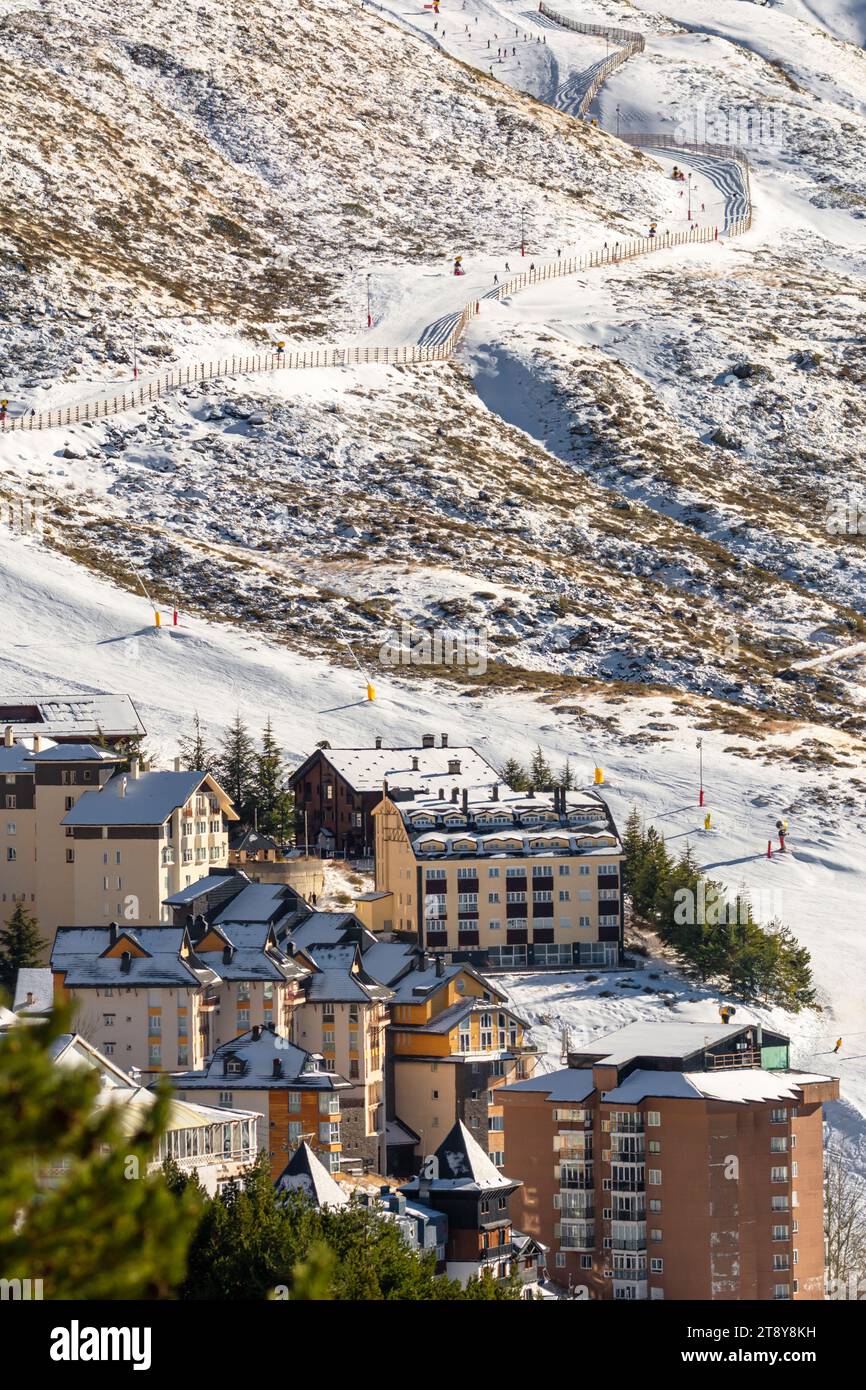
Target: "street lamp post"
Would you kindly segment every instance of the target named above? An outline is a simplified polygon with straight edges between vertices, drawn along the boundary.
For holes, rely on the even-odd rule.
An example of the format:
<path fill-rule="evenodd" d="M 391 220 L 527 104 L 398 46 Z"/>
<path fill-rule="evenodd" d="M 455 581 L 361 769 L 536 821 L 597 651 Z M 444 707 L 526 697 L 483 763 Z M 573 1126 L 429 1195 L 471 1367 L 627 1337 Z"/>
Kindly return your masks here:
<path fill-rule="evenodd" d="M 617 137 L 619 137 L 620 131 L 620 106 L 618 103 L 616 106 L 616 129 Z"/>
<path fill-rule="evenodd" d="M 368 329 L 372 327 L 371 296 L 371 273 L 368 273 L 366 277 L 367 309 L 367 325 Z"/>
<path fill-rule="evenodd" d="M 137 380 L 138 375 L 137 356 L 137 321 L 133 320 L 132 325 L 132 349 L 133 371 L 133 379 Z"/>
<path fill-rule="evenodd" d="M 690 172 L 687 179 L 688 189 L 688 201 L 687 220 L 691 221 L 691 198 L 692 180 L 693 176 Z"/>
<path fill-rule="evenodd" d="M 526 210 L 525 205 L 520 208 L 521 230 L 520 243 L 521 241 L 520 252 L 521 256 L 525 256 L 525 216 Z"/>
<path fill-rule="evenodd" d="M 704 797 L 702 751 L 703 739 L 698 737 L 696 746 L 699 752 L 699 806 L 704 807 Z"/>

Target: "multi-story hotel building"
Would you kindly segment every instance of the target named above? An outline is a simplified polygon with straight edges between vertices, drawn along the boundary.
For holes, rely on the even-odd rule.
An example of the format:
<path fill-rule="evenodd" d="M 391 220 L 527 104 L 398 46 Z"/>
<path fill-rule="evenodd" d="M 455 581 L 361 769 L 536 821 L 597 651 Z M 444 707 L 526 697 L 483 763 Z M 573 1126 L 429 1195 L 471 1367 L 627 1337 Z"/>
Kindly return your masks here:
<path fill-rule="evenodd" d="M 351 1084 L 329 1069 L 325 1060 L 277 1035 L 271 1027 L 256 1026 L 246 1033 L 217 1049 L 202 1070 L 186 1072 L 173 1078 L 180 1100 L 193 1100 L 213 1107 L 234 1109 L 242 1102 L 242 1109 L 259 1113 L 257 1150 L 267 1152 L 274 1181 L 284 1172 L 289 1156 L 304 1141 L 308 1142 L 331 1173 L 339 1170 L 342 1145 L 341 1128 L 341 1098 Z"/>
<path fill-rule="evenodd" d="M 162 902 L 210 869 L 228 863 L 228 824 L 238 819 L 225 792 L 205 772 L 141 771 L 139 756 L 113 753 L 89 744 L 59 744 L 43 747 L 37 734 L 29 747 L 14 741 L 7 729 L 0 754 L 0 915 L 6 920 L 14 903 L 23 902 L 37 919 L 49 951 L 57 926 L 107 924 L 112 920 L 135 922 L 172 921 L 171 909 Z"/>
<path fill-rule="evenodd" d="M 593 1299 L 744 1300 L 822 1299 L 824 1295 L 822 1102 L 838 1097 L 837 1079 L 789 1070 L 789 1039 L 755 1025 L 680 1023 L 634 1024 L 598 1039 L 569 1057 L 569 1068 L 523 1081 L 502 1090 L 509 1169 L 524 1180 L 513 1199 L 515 1223 L 551 1249 L 550 1273 L 559 1283 Z"/>
<path fill-rule="evenodd" d="M 394 930 L 411 932 L 426 950 L 451 952 L 452 958 L 484 966 L 615 965 L 621 956 L 623 927 L 622 844 L 608 806 L 596 791 L 516 792 L 498 783 L 477 790 L 453 788 L 434 796 L 387 785 L 375 811 L 376 889 L 390 895 Z"/>

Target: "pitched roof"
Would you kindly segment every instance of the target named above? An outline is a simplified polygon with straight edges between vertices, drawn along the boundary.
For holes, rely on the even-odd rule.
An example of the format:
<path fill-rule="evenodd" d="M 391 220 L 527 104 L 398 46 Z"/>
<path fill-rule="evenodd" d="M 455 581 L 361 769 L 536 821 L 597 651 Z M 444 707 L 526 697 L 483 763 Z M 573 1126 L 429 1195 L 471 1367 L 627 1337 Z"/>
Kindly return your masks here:
<path fill-rule="evenodd" d="M 68 762 L 91 762 L 116 763 L 125 759 L 125 754 L 118 754 L 96 747 L 88 743 L 68 743 L 52 745 L 54 746 L 29 753 L 27 761 L 43 763 Z"/>
<path fill-rule="evenodd" d="M 392 996 L 391 990 L 374 979 L 364 968 L 360 951 L 355 942 L 334 946 L 316 946 L 305 950 L 305 954 L 317 967 L 307 983 L 307 998 L 312 1002 L 353 1002 L 389 1001 Z"/>
<path fill-rule="evenodd" d="M 312 1055 L 276 1033 L 272 1025 L 253 1028 L 217 1048 L 202 1070 L 186 1072 L 174 1077 L 174 1084 L 181 1090 L 201 1089 L 242 1090 L 298 1089 L 334 1090 L 347 1088 L 351 1084 L 337 1073 L 319 1070 L 316 1059 Z M 226 1072 L 226 1062 L 237 1061 L 242 1063 L 242 1072 Z M 281 1062 L 281 1074 L 274 1075 L 274 1060 Z"/>
<path fill-rule="evenodd" d="M 45 1012 L 53 1007 L 53 985 L 51 969 L 47 967 L 31 968 L 21 967 L 18 971 L 14 992 L 13 1009 L 15 1013 L 24 1013 Z M 32 1002 L 27 1002 L 28 993 L 32 995 Z"/>
<path fill-rule="evenodd" d="M 146 732 L 129 694 L 104 692 L 76 693 L 6 700 L 0 705 L 0 724 L 12 724 L 17 733 L 39 733 L 44 736 L 64 738 L 77 733 L 83 736 L 125 737 L 141 737 Z"/>
<path fill-rule="evenodd" d="M 213 923 L 221 926 L 231 923 L 265 923 L 276 922 L 283 917 L 304 907 L 304 901 L 293 887 L 287 884 L 250 882 L 213 915 Z"/>
<path fill-rule="evenodd" d="M 127 937 L 145 952 L 144 956 L 129 954 L 125 971 L 122 954 L 106 955 L 111 945 L 109 927 L 58 927 L 51 953 L 51 970 L 65 973 L 66 987 L 92 987 L 109 985 L 190 987 L 217 982 L 217 976 L 204 961 L 191 951 L 184 957 L 180 950 L 188 939 L 185 927 L 162 926 L 118 928 L 118 940 Z"/>
<path fill-rule="evenodd" d="M 368 932 L 352 912 L 337 912 L 315 911 L 291 930 L 291 941 L 294 946 L 306 950 L 310 947 L 340 945 L 346 940 L 348 929 L 356 928 L 361 945 L 366 942 L 373 946 L 377 939 L 373 934 Z"/>
<path fill-rule="evenodd" d="M 85 792 L 63 819 L 63 826 L 140 825 L 160 826 L 196 792 L 208 775 L 203 772 L 148 771 L 133 777 L 120 773 L 114 775 L 102 789 Z M 234 812 L 229 812 L 230 817 L 236 818 Z"/>
<path fill-rule="evenodd" d="M 387 780 L 390 788 L 421 790 L 427 788 L 436 797 L 440 786 L 447 787 L 448 795 L 452 786 L 487 788 L 500 782 L 499 772 L 472 747 L 419 748 L 419 747 L 396 749 L 319 749 L 289 776 L 290 783 L 318 752 L 356 791 L 381 792 L 383 780 Z M 448 766 L 460 762 L 460 773 L 448 772 Z M 413 769 L 413 759 L 417 759 L 418 769 Z"/>
<path fill-rule="evenodd" d="M 591 1068 L 566 1068 L 548 1073 L 536 1074 L 526 1079 L 501 1088 L 497 1092 L 497 1096 L 513 1092 L 533 1092 L 543 1094 L 547 1100 L 564 1103 L 578 1103 L 588 1098 L 594 1090 L 592 1072 Z"/>
<path fill-rule="evenodd" d="M 342 1207 L 349 1203 L 349 1196 L 334 1179 L 306 1141 L 302 1141 L 275 1183 L 277 1193 L 300 1192 L 318 1207 Z"/>
<path fill-rule="evenodd" d="M 280 847 L 276 841 L 270 837 L 252 829 L 247 829 L 236 833 L 230 838 L 230 848 L 236 852 L 247 852 L 272 851 L 279 852 Z"/>
<path fill-rule="evenodd" d="M 35 777 L 35 771 L 29 759 L 30 751 L 28 747 L 19 743 L 14 743 L 11 747 L 7 747 L 4 743 L 0 743 L 0 774 L 28 774 Z"/>
<path fill-rule="evenodd" d="M 220 873 L 212 873 L 205 876 L 163 900 L 166 905 L 179 906 L 192 902 L 214 890 L 224 886 L 228 880 L 233 879 L 236 875 L 234 870 L 224 870 Z M 244 876 L 241 881 L 247 881 Z"/>
<path fill-rule="evenodd" d="M 438 1176 L 429 1180 L 430 1191 L 461 1190 L 479 1192 L 500 1188 L 514 1189 L 522 1184 L 502 1175 L 462 1122 L 458 1120 L 434 1153 L 438 1168 Z M 420 1179 L 416 1176 L 400 1190 L 418 1192 Z"/>

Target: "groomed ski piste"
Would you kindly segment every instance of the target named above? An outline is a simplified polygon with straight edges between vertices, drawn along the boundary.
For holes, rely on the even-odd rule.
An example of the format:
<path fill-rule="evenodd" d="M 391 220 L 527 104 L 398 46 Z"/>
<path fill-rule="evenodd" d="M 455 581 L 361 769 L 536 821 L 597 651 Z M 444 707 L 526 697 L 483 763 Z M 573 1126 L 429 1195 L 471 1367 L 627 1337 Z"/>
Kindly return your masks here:
<path fill-rule="evenodd" d="M 498 693 L 482 697 L 442 682 L 416 683 L 378 672 L 375 703 L 366 700 L 358 673 L 310 652 L 287 650 L 239 628 L 183 614 L 179 629 L 154 629 L 149 604 L 23 537 L 5 537 L 0 558 L 0 600 L 14 620 L 3 648 L 3 692 L 26 694 L 63 688 L 129 690 L 149 728 L 148 751 L 170 759 L 194 709 L 214 731 L 237 709 L 253 725 L 269 712 L 287 760 L 299 760 L 324 736 L 334 744 L 413 743 L 425 732 L 447 728 L 452 743 L 474 743 L 495 762 L 510 752 L 526 761 L 539 742 L 556 767 L 569 757 L 581 781 L 589 781 L 595 761 L 604 767 L 611 806 L 621 824 L 633 804 L 665 832 L 673 850 L 689 842 L 711 876 L 772 902 L 811 952 L 823 1011 L 793 1016 L 737 1004 L 737 1018 L 764 1018 L 793 1036 L 795 1066 L 840 1075 L 844 1100 L 828 1109 L 832 1127 L 850 1142 L 857 1166 L 866 1178 L 866 966 L 861 907 L 866 889 L 862 836 L 842 771 L 757 756 L 753 740 L 704 728 L 704 780 L 714 828 L 706 833 L 698 806 L 695 720 L 667 696 L 582 698 L 586 716 L 618 716 L 619 732 L 598 731 L 530 694 Z M 609 75 L 583 113 L 582 100 L 615 48 L 601 36 L 581 35 L 522 1 L 455 0 L 436 17 L 419 2 L 382 0 L 378 10 L 463 61 L 580 119 L 596 119 L 610 137 L 670 132 L 670 148 L 650 152 L 666 172 L 676 163 L 692 171 L 697 226 L 714 229 L 711 243 L 693 244 L 679 185 L 670 180 L 668 217 L 658 229 L 687 239 L 653 252 L 652 260 L 613 258 L 616 233 L 591 245 L 538 246 L 472 257 L 459 278 L 441 267 L 384 268 L 376 275 L 373 328 L 346 342 L 364 351 L 435 349 L 437 358 L 456 350 L 488 404 L 531 433 L 534 423 L 505 377 L 492 386 L 512 326 L 540 325 L 572 342 L 598 342 L 603 331 L 593 317 L 610 279 L 626 282 L 647 264 L 669 267 L 711 257 L 723 268 L 793 228 L 836 238 L 849 252 L 859 244 L 848 220 L 792 191 L 775 156 L 750 151 L 753 227 L 730 239 L 725 229 L 748 214 L 736 164 L 686 150 L 680 110 L 660 111 L 658 84 L 669 70 L 682 74 L 729 42 L 778 59 L 781 16 L 737 3 L 720 16 L 710 0 L 671 0 L 662 19 L 646 5 L 556 3 L 557 14 L 604 27 L 639 27 L 647 46 Z M 587 984 L 582 972 L 507 977 L 515 1000 L 536 1025 L 548 1068 L 558 1067 L 563 1028 L 574 1044 L 635 1019 L 679 1017 L 715 1023 L 721 995 L 685 984 L 663 961 Z M 272 376 L 274 392 L 333 398 L 358 377 L 370 385 L 381 366 L 332 362 L 297 375 L 281 368 Z M 852 740 L 842 733 L 805 726 L 763 739 L 771 754 L 822 743 L 856 766 Z M 87 392 L 74 383 L 59 383 L 41 395 L 40 409 L 66 410 L 131 392 L 131 382 L 117 381 Z M 512 291 L 506 279 L 557 266 L 563 259 L 600 258 L 568 276 L 537 274 Z M 766 858 L 766 844 L 779 815 L 791 821 L 788 854 Z M 815 7 L 788 0 L 795 50 Z M 45 430 L 46 447 L 81 438 L 63 416 L 63 431 Z M 423 585 L 425 574 L 394 572 L 398 583 Z M 10 455 L 23 441 L 16 430 L 0 444 Z M 213 361 L 245 355 L 241 342 L 236 351 L 217 348 Z M 839 88 L 854 87 L 839 57 Z M 34 402 L 23 394 L 12 410 L 31 410 Z M 453 332 L 470 305 L 459 344 Z M 832 19 L 845 8 L 823 2 Z M 497 61 L 496 47 L 516 51 Z"/>

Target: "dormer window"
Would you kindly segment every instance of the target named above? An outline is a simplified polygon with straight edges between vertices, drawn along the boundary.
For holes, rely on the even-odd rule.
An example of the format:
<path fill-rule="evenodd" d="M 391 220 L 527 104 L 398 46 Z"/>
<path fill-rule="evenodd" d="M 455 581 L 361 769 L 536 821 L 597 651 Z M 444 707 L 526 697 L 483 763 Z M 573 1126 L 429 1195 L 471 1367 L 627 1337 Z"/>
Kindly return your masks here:
<path fill-rule="evenodd" d="M 238 1058 L 229 1058 L 225 1065 L 225 1074 L 230 1075 L 241 1075 L 243 1071 L 243 1064 Z"/>

